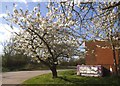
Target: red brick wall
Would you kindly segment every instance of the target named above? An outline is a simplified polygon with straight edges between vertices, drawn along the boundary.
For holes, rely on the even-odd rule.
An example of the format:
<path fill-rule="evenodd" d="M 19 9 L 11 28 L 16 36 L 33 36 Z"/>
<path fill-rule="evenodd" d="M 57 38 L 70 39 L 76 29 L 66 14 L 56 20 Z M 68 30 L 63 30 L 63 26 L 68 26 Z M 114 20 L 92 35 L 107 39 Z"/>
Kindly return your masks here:
<path fill-rule="evenodd" d="M 113 53 L 111 47 L 109 43 L 104 41 L 94 41 L 96 42 L 92 41 L 88 41 L 90 42 L 86 42 L 85 45 L 87 47 L 86 60 L 86 64 L 89 65 L 101 65 L 108 69 L 110 68 L 111 65 L 112 67 L 114 72 L 113 59 Z M 118 51 L 116 50 L 117 63 L 118 65 Z"/>

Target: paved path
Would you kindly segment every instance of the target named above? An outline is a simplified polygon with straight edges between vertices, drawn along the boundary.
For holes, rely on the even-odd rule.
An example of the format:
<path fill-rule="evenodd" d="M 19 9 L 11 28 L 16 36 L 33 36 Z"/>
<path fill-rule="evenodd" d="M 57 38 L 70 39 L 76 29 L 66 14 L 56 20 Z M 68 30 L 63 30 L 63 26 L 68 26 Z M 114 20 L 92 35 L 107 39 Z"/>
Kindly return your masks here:
<path fill-rule="evenodd" d="M 2 84 L 19 84 L 26 80 L 35 76 L 37 76 L 43 74 L 49 73 L 52 71 L 48 70 L 42 70 L 38 71 L 22 71 L 14 72 L 10 72 L 2 73 Z"/>
<path fill-rule="evenodd" d="M 12 72 L 8 72 L 2 73 L 2 84 L 19 84 L 28 79 L 36 76 L 48 73 L 52 72 L 49 70 L 41 70 L 39 71 L 24 71 Z M 64 71 L 62 70 L 60 70 L 60 71 Z M 58 71 L 59 71 L 59 70 L 58 70 Z"/>

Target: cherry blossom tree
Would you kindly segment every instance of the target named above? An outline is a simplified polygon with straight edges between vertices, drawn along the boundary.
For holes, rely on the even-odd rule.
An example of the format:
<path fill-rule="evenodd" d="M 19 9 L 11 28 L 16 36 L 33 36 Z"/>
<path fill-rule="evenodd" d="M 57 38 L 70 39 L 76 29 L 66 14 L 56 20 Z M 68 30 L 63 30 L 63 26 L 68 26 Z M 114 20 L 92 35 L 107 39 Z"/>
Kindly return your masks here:
<path fill-rule="evenodd" d="M 40 6 L 40 4 L 37 5 L 39 6 L 34 7 L 33 11 L 25 10 L 27 11 L 25 11 L 21 9 L 17 10 L 15 4 L 13 6 L 13 13 L 8 13 L 8 17 L 5 18 L 9 23 L 12 29 L 14 25 L 20 26 L 19 27 L 21 31 L 14 36 L 14 49 L 24 52 L 25 55 L 31 56 L 33 60 L 37 60 L 37 61 L 42 63 L 48 67 L 49 67 L 52 72 L 53 78 L 56 78 L 57 76 L 56 66 L 58 65 L 61 59 L 66 57 L 69 58 L 77 54 L 79 46 L 79 41 L 76 34 L 73 33 L 70 29 L 73 25 L 75 22 L 71 20 L 70 21 L 64 20 L 62 11 L 61 13 L 57 15 L 57 9 L 48 7 L 48 12 L 45 17 L 41 15 Z M 53 13 L 56 14 L 56 16 L 54 15 L 53 14 Z M 51 9 L 54 9 L 52 12 Z"/>

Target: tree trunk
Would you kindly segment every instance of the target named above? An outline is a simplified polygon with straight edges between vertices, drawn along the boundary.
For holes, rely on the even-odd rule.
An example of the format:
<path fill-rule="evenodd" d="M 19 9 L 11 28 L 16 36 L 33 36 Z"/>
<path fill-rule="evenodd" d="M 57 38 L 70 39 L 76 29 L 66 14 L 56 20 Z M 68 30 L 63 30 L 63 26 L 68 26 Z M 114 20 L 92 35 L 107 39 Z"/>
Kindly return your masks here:
<path fill-rule="evenodd" d="M 56 65 L 53 65 L 50 69 L 52 72 L 52 76 L 53 78 L 57 78 L 57 74 Z"/>
<path fill-rule="evenodd" d="M 118 69 L 119 67 L 118 71 L 119 76 L 120 74 L 120 48 L 118 51 Z"/>
<path fill-rule="evenodd" d="M 113 56 L 114 62 L 115 71 L 115 75 L 118 76 L 118 72 L 116 59 L 116 54 L 115 50 L 116 52 L 115 47 L 116 46 L 112 45 Z"/>
<path fill-rule="evenodd" d="M 110 36 L 110 41 L 112 49 L 113 55 L 113 59 L 115 70 L 115 75 L 118 76 L 117 61 L 116 60 L 116 51 L 114 41 L 116 40 L 113 40 L 113 36 L 111 34 Z M 113 32 L 110 33 L 113 34 Z M 112 31 L 112 30 L 111 29 L 111 31 Z"/>

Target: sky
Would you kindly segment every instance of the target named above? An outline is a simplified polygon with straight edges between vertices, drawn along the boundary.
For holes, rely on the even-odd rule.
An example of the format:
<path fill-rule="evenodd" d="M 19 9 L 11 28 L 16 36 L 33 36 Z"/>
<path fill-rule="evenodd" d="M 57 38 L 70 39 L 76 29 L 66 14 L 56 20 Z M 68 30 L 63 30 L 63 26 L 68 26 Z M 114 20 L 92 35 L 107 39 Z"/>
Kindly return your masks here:
<path fill-rule="evenodd" d="M 4 53 L 2 52 L 3 48 L 2 43 L 3 43 L 7 40 L 9 40 L 13 33 L 14 32 L 19 32 L 19 27 L 14 27 L 14 30 L 11 29 L 9 25 L 7 25 L 6 21 L 1 17 L 4 17 L 2 16 L 7 17 L 6 12 L 8 10 L 11 14 L 13 11 L 13 3 L 17 4 L 16 7 L 18 9 L 22 8 L 24 10 L 28 9 L 29 10 L 33 10 L 35 6 L 37 6 L 38 3 L 40 3 L 40 7 L 42 15 L 44 16 L 45 15 L 47 11 L 46 6 L 47 6 L 47 2 L 49 2 L 49 0 L 0 0 L 0 54 Z M 56 1 L 58 2 L 61 1 L 69 1 L 67 0 L 52 0 L 50 0 L 55 2 Z M 85 0 L 75 0 L 75 2 L 78 1 L 87 1 Z M 6 11 L 6 7 L 7 5 L 7 10 Z"/>
<path fill-rule="evenodd" d="M 19 32 L 19 28 L 15 26 L 14 25 L 14 29 L 11 29 L 9 25 L 7 23 L 3 18 L 3 17 L 7 17 L 6 12 L 6 7 L 7 5 L 7 9 L 11 14 L 13 11 L 13 3 L 17 4 L 16 5 L 16 8 L 19 9 L 21 8 L 25 10 L 28 9 L 29 10 L 33 10 L 34 7 L 37 6 L 38 3 L 42 4 L 41 5 L 42 16 L 43 15 L 45 15 L 47 11 L 46 6 L 47 6 L 47 2 L 37 2 L 39 1 L 37 0 L 32 0 L 34 1 L 30 0 L 32 2 L 28 2 L 25 0 L 8 0 L 10 1 L 4 0 L 5 1 L 2 0 L 0 4 L 0 54 L 3 54 L 3 45 L 2 44 L 10 39 L 10 38 L 13 34 L 13 32 Z"/>
<path fill-rule="evenodd" d="M 9 25 L 7 25 L 6 21 L 2 18 L 4 17 L 2 16 L 7 17 L 6 12 L 6 7 L 7 5 L 7 9 L 11 14 L 13 11 L 13 3 L 17 4 L 16 7 L 18 9 L 22 8 L 24 10 L 28 9 L 29 10 L 33 10 L 35 6 L 37 6 L 38 3 L 42 4 L 40 6 L 42 14 L 43 15 L 45 15 L 47 11 L 46 6 L 47 6 L 47 2 L 49 2 L 49 0 L 0 0 L 0 54 L 4 53 L 3 52 L 2 50 L 3 50 L 2 42 L 3 43 L 7 40 L 9 40 L 13 33 L 14 32 L 19 32 L 19 27 L 15 26 L 14 29 L 11 29 Z M 59 1 L 69 1 L 67 0 L 52 0 L 50 0 L 55 2 L 56 1 L 58 2 Z M 90 1 L 88 0 L 74 0 L 77 1 Z M 103 1 L 101 0 L 96 0 L 99 1 Z M 103 0 L 106 1 L 110 1 L 108 0 Z M 116 0 L 111 0 L 114 1 L 118 1 Z"/>

